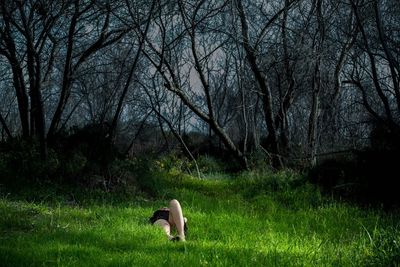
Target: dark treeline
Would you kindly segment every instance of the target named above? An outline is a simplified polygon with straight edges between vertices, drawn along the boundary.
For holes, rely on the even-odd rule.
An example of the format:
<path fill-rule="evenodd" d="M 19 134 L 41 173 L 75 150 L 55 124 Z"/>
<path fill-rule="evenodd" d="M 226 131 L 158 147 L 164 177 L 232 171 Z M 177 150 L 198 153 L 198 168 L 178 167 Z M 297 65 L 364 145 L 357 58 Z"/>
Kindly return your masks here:
<path fill-rule="evenodd" d="M 26 142 L 37 142 L 41 159 L 46 160 L 52 150 L 76 145 L 76 136 L 80 136 L 95 147 L 117 144 L 120 152 L 131 155 L 143 153 L 150 149 L 179 149 L 193 160 L 200 151 L 233 156 L 242 168 L 249 168 L 252 156 L 264 157 L 274 169 L 289 166 L 314 166 L 328 154 L 334 152 L 359 150 L 368 148 L 372 151 L 395 151 L 399 149 L 400 116 L 400 2 L 388 0 L 276 0 L 270 1 L 226 0 L 152 0 L 98 0 L 47 1 L 43 0 L 0 0 L 0 127 L 3 143 L 16 139 Z"/>

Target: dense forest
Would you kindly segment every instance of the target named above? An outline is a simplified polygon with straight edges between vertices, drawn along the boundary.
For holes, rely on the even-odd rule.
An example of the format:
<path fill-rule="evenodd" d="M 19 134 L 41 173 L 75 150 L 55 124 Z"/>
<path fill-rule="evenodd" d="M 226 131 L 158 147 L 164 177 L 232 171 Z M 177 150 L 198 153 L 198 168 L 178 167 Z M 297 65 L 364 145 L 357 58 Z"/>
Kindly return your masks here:
<path fill-rule="evenodd" d="M 45 168 L 59 168 L 50 162 L 64 162 L 74 158 L 84 166 L 86 161 L 96 161 L 105 167 L 117 154 L 129 157 L 174 152 L 195 160 L 200 155 L 209 155 L 235 162 L 229 169 L 249 169 L 261 163 L 276 169 L 288 167 L 303 169 L 326 163 L 336 169 L 363 164 L 386 170 L 395 165 L 394 155 L 399 151 L 400 121 L 400 44 L 400 5 L 397 1 L 367 0 L 330 1 L 326 0 L 244 1 L 130 1 L 126 0 L 112 1 L 75 0 L 71 1 L 1 1 L 0 20 L 0 117 L 2 168 L 21 165 L 22 161 L 35 161 Z M 385 179 L 381 183 L 389 183 L 395 178 Z M 5 155 L 19 150 L 20 155 Z"/>

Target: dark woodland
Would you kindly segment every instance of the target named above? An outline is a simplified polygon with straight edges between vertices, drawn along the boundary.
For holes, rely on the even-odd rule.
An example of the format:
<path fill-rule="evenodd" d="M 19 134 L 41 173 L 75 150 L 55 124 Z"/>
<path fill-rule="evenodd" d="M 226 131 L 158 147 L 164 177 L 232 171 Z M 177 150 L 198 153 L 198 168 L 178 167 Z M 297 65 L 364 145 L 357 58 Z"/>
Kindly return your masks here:
<path fill-rule="evenodd" d="M 193 161 L 196 166 L 194 172 L 201 173 L 197 161 L 206 155 L 219 163 L 221 171 L 232 172 L 268 167 L 275 171 L 289 168 L 303 172 L 309 181 L 318 185 L 325 192 L 332 192 L 367 203 L 375 202 L 395 205 L 400 202 L 396 190 L 400 144 L 400 2 L 387 0 L 355 0 L 209 1 L 73 0 L 69 1 L 23 0 L 0 0 L 0 184 L 11 188 L 50 182 L 90 186 L 100 181 L 108 190 L 122 182 L 114 170 L 126 160 L 171 155 Z"/>

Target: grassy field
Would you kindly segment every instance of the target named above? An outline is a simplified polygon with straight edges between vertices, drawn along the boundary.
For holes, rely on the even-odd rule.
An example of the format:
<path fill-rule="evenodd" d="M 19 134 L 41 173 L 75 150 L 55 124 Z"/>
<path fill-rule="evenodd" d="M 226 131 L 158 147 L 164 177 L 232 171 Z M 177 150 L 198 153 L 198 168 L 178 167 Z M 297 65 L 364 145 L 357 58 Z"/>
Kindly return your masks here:
<path fill-rule="evenodd" d="M 161 182 L 154 178 L 160 189 L 156 197 L 150 198 L 143 195 L 110 194 L 59 189 L 32 190 L 19 195 L 9 194 L 3 188 L 0 199 L 0 266 L 400 266 L 400 227 L 399 216 L 374 209 L 365 209 L 332 200 L 322 196 L 312 186 L 297 181 L 295 176 L 288 174 L 266 174 L 244 173 L 232 179 L 224 175 L 214 175 L 202 180 L 187 175 L 175 174 L 164 175 Z M 156 208 L 166 206 L 170 198 L 177 198 L 181 203 L 188 220 L 189 231 L 186 243 L 174 243 L 167 240 L 161 230 L 148 224 L 148 219 Z"/>

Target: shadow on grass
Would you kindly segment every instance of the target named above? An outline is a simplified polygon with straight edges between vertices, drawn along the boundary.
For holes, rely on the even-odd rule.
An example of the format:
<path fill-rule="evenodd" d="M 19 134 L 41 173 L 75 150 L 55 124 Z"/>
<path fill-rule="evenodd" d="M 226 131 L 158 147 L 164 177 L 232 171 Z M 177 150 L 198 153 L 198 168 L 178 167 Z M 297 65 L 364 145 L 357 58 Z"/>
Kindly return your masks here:
<path fill-rule="evenodd" d="M 82 224 L 80 229 L 80 222 L 67 228 L 67 221 L 61 220 L 62 225 L 50 229 L 47 224 L 40 225 L 28 231 L 16 228 L 4 235 L 0 235 L 0 266 L 52 266 L 56 265 L 69 266 L 202 266 L 206 265 L 217 266 L 335 266 L 347 266 L 349 258 L 343 259 L 330 253 L 315 255 L 316 252 L 296 249 L 270 244 L 268 240 L 264 241 L 267 247 L 252 243 L 253 237 L 246 239 L 245 233 L 246 229 L 256 229 L 264 225 L 249 225 L 246 220 L 240 221 L 240 217 L 236 217 L 238 224 L 231 234 L 225 227 L 232 217 L 219 217 L 223 221 L 209 228 L 206 236 L 201 236 L 199 229 L 200 225 L 195 225 L 195 230 L 186 244 L 168 242 L 161 231 L 156 231 L 154 227 L 146 225 L 139 220 L 134 221 L 135 226 L 126 228 L 127 221 L 121 221 L 114 225 L 111 221 L 97 222 L 99 227 Z M 284 232 L 289 229 L 280 229 Z M 278 236 L 279 231 L 275 231 Z"/>
<path fill-rule="evenodd" d="M 11 240 L 8 246 L 0 245 L 0 260 L 3 266 L 52 266 L 56 265 L 69 266 L 201 266 L 205 265 L 218 266 L 291 266 L 302 265 L 303 255 L 289 252 L 269 251 L 265 252 L 249 247 L 240 247 L 240 244 L 227 244 L 189 241 L 185 243 L 173 243 L 165 240 L 160 236 L 148 236 L 141 234 L 130 237 L 105 237 L 100 234 L 85 232 L 58 232 L 51 234 L 42 233 L 20 240 Z"/>
<path fill-rule="evenodd" d="M 363 227 L 372 233 L 377 226 L 377 216 L 371 216 L 369 223 L 359 211 L 340 206 L 319 206 L 321 200 L 316 198 L 316 207 L 296 203 L 297 199 L 301 200 L 302 192 L 299 197 L 285 196 L 279 199 L 275 196 L 264 194 L 256 198 L 245 198 L 239 193 L 219 197 L 215 195 L 222 187 L 211 194 L 206 194 L 183 188 L 175 191 L 175 197 L 182 201 L 185 214 L 187 212 L 191 229 L 189 241 L 185 244 L 167 242 L 162 234 L 147 224 L 146 213 L 163 206 L 167 203 L 165 199 L 149 201 L 132 197 L 131 199 L 115 198 L 111 195 L 86 196 L 89 201 L 85 202 L 85 196 L 80 195 L 77 202 L 69 204 L 70 199 L 65 196 L 56 199 L 53 195 L 47 198 L 37 197 L 32 202 L 26 203 L 23 197 L 12 197 L 13 201 L 0 202 L 0 243 L 0 266 L 188 266 L 313 266 L 344 266 L 343 262 L 352 258 L 340 259 L 341 255 L 332 255 L 341 250 L 331 249 L 316 256 L 315 244 L 311 240 L 315 235 L 319 239 L 330 241 L 332 245 L 342 245 L 343 237 L 350 239 L 346 247 L 351 253 L 361 251 L 352 247 L 351 243 L 357 239 L 362 243 L 361 234 L 366 235 L 360 224 L 355 224 L 353 218 L 364 220 Z M 273 231 L 275 241 L 286 244 L 282 246 L 268 245 L 269 239 L 262 242 L 266 246 L 252 245 L 262 234 L 266 239 L 271 237 L 267 231 Z M 296 239 L 300 244 L 297 248 L 282 249 Z M 304 250 L 303 243 L 309 241 L 311 250 Z"/>

